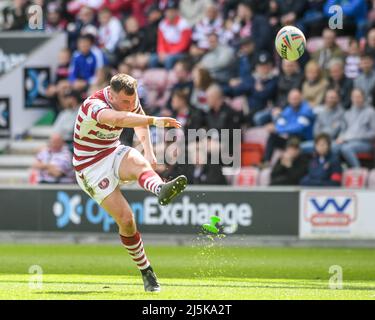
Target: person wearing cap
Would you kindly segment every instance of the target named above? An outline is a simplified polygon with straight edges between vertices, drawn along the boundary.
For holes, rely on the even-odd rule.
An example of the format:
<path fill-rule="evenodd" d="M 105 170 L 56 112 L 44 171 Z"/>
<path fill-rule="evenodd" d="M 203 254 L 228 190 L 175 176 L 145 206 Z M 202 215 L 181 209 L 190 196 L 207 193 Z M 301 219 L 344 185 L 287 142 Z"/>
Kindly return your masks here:
<path fill-rule="evenodd" d="M 287 104 L 287 98 L 290 91 L 295 88 L 301 88 L 303 79 L 303 74 L 300 70 L 299 65 L 297 61 L 289 61 L 283 58 L 281 66 L 281 71 L 278 76 L 276 94 L 275 105 L 266 108 L 262 110 L 257 112 L 254 116 L 253 121 L 256 126 L 262 126 L 273 121 L 281 112 Z"/>
<path fill-rule="evenodd" d="M 248 99 L 248 103 L 250 111 L 250 121 L 252 121 L 255 114 L 260 111 L 265 109 L 275 98 L 277 86 L 277 77 L 273 69 L 273 63 L 271 55 L 267 51 L 263 51 L 258 56 L 256 61 L 255 70 L 250 76 L 243 75 L 238 83 L 229 83 L 230 87 L 225 90 L 226 94 L 232 97 L 243 95 L 246 95 Z"/>
<path fill-rule="evenodd" d="M 254 70 L 257 58 L 255 51 L 255 43 L 251 37 L 246 37 L 241 39 L 239 43 L 239 49 L 237 53 L 236 64 L 236 76 L 230 79 L 228 83 L 223 85 L 223 89 L 226 94 L 231 95 L 231 88 L 236 87 L 242 83 L 250 83 L 251 79 L 251 75 Z"/>
<path fill-rule="evenodd" d="M 150 56 L 149 65 L 152 69 L 163 65 L 168 70 L 172 69 L 176 61 L 184 57 L 190 46 L 192 31 L 187 21 L 182 17 L 180 15 L 177 2 L 171 0 L 166 4 L 165 17 L 160 23 L 158 28 L 157 43 L 157 53 Z"/>
<path fill-rule="evenodd" d="M 271 185 L 275 186 L 276 185 L 299 185 L 301 180 L 307 172 L 307 162 L 305 156 L 301 155 L 300 147 L 300 143 L 298 138 L 292 137 L 287 141 L 285 150 L 282 154 L 280 158 L 272 169 L 271 176 Z"/>

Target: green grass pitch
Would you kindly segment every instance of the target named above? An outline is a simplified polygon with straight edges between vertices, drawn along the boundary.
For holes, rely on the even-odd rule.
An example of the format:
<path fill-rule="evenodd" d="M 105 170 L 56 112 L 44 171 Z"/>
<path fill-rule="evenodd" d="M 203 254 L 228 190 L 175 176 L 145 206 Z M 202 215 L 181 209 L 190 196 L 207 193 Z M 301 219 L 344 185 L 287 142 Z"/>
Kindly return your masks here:
<path fill-rule="evenodd" d="M 146 244 L 146 251 L 162 285 L 162 293 L 145 293 L 139 273 L 121 245 L 0 245 L 0 299 L 186 299 L 371 299 L 375 299 L 375 253 L 373 249 L 285 248 L 238 248 L 218 246 L 202 246 L 180 247 L 154 246 Z M 329 268 L 333 265 L 340 265 L 343 271 L 343 288 L 334 290 L 329 288 Z M 31 265 L 40 265 L 43 270 L 43 288 L 30 287 L 29 281 L 33 279 L 28 270 Z"/>

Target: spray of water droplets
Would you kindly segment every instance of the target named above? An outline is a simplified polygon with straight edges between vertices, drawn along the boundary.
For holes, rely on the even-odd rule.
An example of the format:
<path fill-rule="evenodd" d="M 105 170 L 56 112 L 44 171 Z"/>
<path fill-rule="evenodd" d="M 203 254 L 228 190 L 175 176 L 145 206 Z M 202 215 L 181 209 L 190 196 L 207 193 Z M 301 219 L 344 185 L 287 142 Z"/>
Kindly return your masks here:
<path fill-rule="evenodd" d="M 213 278 L 224 277 L 225 275 L 225 271 L 228 270 L 228 266 L 234 265 L 233 257 L 227 257 L 223 249 L 227 245 L 225 244 L 226 234 L 219 232 L 218 234 L 214 234 L 203 231 L 201 231 L 193 241 L 192 247 L 196 250 L 194 265 L 198 267 L 194 272 L 194 277 L 198 279 L 209 280 Z"/>

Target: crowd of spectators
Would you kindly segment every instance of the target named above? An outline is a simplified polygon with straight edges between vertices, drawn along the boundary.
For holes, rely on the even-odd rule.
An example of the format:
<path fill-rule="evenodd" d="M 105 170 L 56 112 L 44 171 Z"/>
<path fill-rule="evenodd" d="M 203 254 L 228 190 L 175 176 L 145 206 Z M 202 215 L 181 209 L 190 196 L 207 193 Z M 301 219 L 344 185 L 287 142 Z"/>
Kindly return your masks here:
<path fill-rule="evenodd" d="M 64 31 L 69 38 L 66 47 L 57 57 L 59 65 L 52 85 L 46 90 L 56 114 L 55 130 L 67 145 L 71 144 L 74 115 L 81 101 L 91 93 L 107 85 L 112 75 L 118 72 L 128 73 L 139 80 L 138 91 L 145 110 L 150 114 L 176 117 L 182 122 L 184 130 L 202 128 L 211 129 L 263 127 L 269 134 L 261 166 L 270 165 L 277 149 L 283 150 L 272 171 L 272 184 L 339 185 L 342 166 L 361 167 L 357 153 L 374 152 L 375 128 L 375 1 L 351 0 L 155 0 L 14 0 L 0 12 L 0 30 L 28 30 L 28 7 L 33 4 L 41 5 L 45 16 L 43 32 Z M 296 62 L 281 60 L 274 50 L 274 38 L 280 27 L 291 24 L 299 27 L 308 39 L 319 37 L 322 46 L 305 54 Z M 164 68 L 173 78 L 172 83 L 158 100 L 150 96 L 143 73 L 156 68 Z M 196 183 L 226 183 L 215 166 L 198 165 L 185 169 Z M 328 20 L 333 13 L 329 8 L 333 5 L 340 5 L 343 10 L 343 29 L 328 29 Z M 172 175 L 184 169 L 173 166 L 162 169 Z M 233 102 L 240 97 L 244 99 L 241 108 L 235 108 Z M 132 142 L 132 134 L 124 130 L 124 140 Z M 338 37 L 346 40 L 339 42 Z"/>

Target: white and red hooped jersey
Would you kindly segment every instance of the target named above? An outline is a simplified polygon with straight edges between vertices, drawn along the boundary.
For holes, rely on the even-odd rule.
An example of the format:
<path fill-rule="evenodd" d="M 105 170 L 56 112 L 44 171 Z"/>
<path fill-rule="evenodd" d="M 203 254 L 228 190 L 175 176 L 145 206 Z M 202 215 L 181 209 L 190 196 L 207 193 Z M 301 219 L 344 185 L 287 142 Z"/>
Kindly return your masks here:
<path fill-rule="evenodd" d="M 76 171 L 80 171 L 92 165 L 112 153 L 120 144 L 120 136 L 123 129 L 122 127 L 116 127 L 98 123 L 98 116 L 101 111 L 107 109 L 113 109 L 109 101 L 109 86 L 98 91 L 86 99 L 79 108 L 75 124 L 74 133 L 74 140 L 73 144 L 74 148 L 73 159 L 73 166 Z M 136 104 L 131 112 L 141 114 L 143 111 L 137 94 Z"/>

